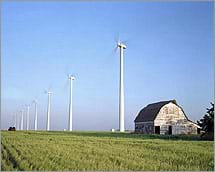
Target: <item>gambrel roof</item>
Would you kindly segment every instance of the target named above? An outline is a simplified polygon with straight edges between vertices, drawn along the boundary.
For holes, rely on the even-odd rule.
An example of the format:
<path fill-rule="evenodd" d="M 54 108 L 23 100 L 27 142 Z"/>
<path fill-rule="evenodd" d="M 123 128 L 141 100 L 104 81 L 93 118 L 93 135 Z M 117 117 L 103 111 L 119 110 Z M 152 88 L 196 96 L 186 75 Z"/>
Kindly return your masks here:
<path fill-rule="evenodd" d="M 163 106 L 171 102 L 172 103 L 173 103 L 178 106 L 178 103 L 177 105 L 176 100 L 171 100 L 167 101 L 163 101 L 155 103 L 150 104 L 145 107 L 140 111 L 138 115 L 134 121 L 135 122 L 145 122 L 154 121 L 160 110 Z"/>

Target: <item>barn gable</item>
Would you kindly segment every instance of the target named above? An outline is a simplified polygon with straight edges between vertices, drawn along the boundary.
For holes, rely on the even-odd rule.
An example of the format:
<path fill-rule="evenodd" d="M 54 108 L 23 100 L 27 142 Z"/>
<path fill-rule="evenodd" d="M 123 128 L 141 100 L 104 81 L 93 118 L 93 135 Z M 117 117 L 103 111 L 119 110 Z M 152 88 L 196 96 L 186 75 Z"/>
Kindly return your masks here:
<path fill-rule="evenodd" d="M 165 123 L 165 124 L 169 122 L 169 121 L 177 123 L 179 119 L 180 121 L 187 120 L 188 120 L 183 111 L 179 106 L 171 102 L 167 104 L 162 107 L 154 120 L 154 122 L 163 123 L 161 124 Z"/>

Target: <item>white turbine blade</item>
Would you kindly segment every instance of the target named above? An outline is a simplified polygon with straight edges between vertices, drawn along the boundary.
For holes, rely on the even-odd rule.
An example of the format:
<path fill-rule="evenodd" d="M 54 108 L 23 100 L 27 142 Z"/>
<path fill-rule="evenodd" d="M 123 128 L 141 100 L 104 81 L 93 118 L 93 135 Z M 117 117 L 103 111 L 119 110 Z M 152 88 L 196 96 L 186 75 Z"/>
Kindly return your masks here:
<path fill-rule="evenodd" d="M 66 91 L 68 89 L 68 85 L 70 84 L 68 83 L 68 79 L 64 82 L 64 85 L 63 85 L 63 91 Z M 67 77 L 68 78 L 68 77 Z"/>
<path fill-rule="evenodd" d="M 123 44 L 127 44 L 128 43 L 128 39 L 121 41 Z"/>
<path fill-rule="evenodd" d="M 65 74 L 68 78 L 70 72 L 69 71 L 70 68 L 69 65 L 65 65 L 67 66 L 64 68 L 64 76 Z"/>
<path fill-rule="evenodd" d="M 48 90 L 49 92 L 52 88 L 52 84 L 50 84 L 48 88 Z"/>
<path fill-rule="evenodd" d="M 114 49 L 114 53 L 116 53 L 118 49 L 117 45 Z"/>
<path fill-rule="evenodd" d="M 116 44 L 118 44 L 120 41 L 119 37 L 120 38 L 119 33 L 118 32 L 117 34 L 114 38 Z"/>

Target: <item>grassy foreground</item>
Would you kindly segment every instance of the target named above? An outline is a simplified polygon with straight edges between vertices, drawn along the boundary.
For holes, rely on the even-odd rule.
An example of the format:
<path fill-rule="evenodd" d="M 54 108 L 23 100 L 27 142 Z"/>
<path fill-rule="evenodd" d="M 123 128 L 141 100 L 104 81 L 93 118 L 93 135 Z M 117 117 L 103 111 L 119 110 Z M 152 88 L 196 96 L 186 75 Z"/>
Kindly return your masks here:
<path fill-rule="evenodd" d="M 16 132 L 1 131 L 1 158 L 2 170 L 6 171 L 7 170 L 23 170 L 27 171 L 34 170 L 107 170 L 199 170 L 203 171 L 208 170 L 212 171 L 214 167 L 214 158 L 213 141 L 199 141 L 197 137 L 179 136 L 173 137 L 149 135 L 141 135 L 126 133 L 94 132 L 64 132 L 56 131 L 50 132 L 40 131 L 36 132 L 32 131 L 14 131 Z"/>

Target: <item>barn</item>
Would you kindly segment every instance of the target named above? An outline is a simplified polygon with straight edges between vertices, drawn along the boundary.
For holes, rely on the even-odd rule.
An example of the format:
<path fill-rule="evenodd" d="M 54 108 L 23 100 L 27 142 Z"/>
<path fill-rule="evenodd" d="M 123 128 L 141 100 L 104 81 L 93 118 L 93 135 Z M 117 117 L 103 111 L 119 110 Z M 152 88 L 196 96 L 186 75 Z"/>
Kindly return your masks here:
<path fill-rule="evenodd" d="M 143 108 L 138 114 L 134 121 L 135 123 L 135 132 L 137 133 L 152 134 L 166 134 L 170 135 L 185 134 L 199 134 L 200 130 L 200 127 L 195 123 L 188 119 L 188 118 L 182 108 L 177 104 L 176 100 L 170 100 L 168 101 L 163 101 L 155 103 L 150 104 Z"/>

